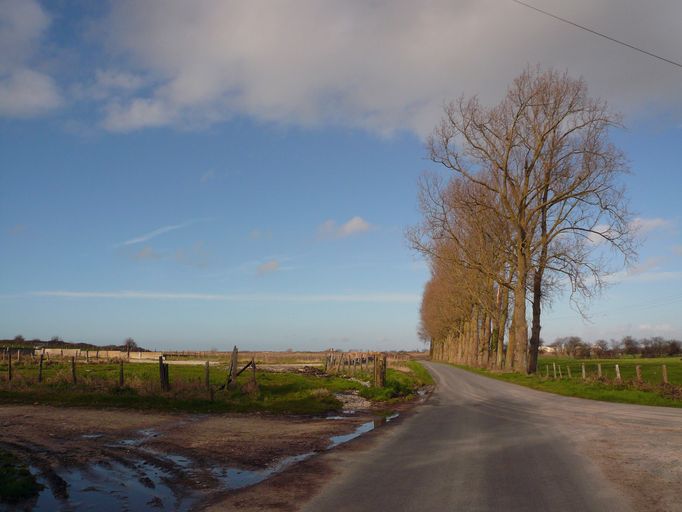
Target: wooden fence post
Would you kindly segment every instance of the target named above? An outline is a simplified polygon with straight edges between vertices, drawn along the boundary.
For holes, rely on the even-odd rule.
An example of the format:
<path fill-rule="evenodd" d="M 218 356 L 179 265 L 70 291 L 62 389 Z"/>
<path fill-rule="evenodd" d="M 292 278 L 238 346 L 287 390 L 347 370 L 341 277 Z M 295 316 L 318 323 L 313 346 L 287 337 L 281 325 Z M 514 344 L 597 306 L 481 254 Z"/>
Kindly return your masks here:
<path fill-rule="evenodd" d="M 73 384 L 77 384 L 76 365 L 76 361 L 74 356 L 72 356 L 71 359 L 71 366 L 72 380 Z"/>
<path fill-rule="evenodd" d="M 567 375 L 569 379 L 573 379 L 572 378 L 571 370 L 569 365 L 566 365 L 567 371 Z"/>
<path fill-rule="evenodd" d="M 586 380 L 586 368 L 584 363 L 583 362 L 581 366 L 582 376 L 582 380 Z"/>
<path fill-rule="evenodd" d="M 601 363 L 599 363 L 597 364 L 598 378 L 602 378 L 602 367 Z"/>
<path fill-rule="evenodd" d="M 122 359 L 119 363 L 119 386 L 121 389 L 124 385 L 124 365 Z"/>
<path fill-rule="evenodd" d="M 89 350 L 86 350 L 86 363 L 89 363 Z"/>
<path fill-rule="evenodd" d="M 11 382 L 12 380 L 13 375 L 12 374 L 12 358 L 11 351 L 8 351 L 8 381 Z"/>
<path fill-rule="evenodd" d="M 235 388 L 237 384 L 237 375 L 238 367 L 237 369 L 238 361 L 238 349 L 235 344 L 231 355 L 229 371 L 228 376 L 227 383 L 226 387 Z"/>
<path fill-rule="evenodd" d="M 638 384 L 642 384 L 642 376 L 641 365 L 636 365 L 635 370 L 636 368 L 636 379 Z"/>
<path fill-rule="evenodd" d="M 549 367 L 547 363 L 546 366 L 546 378 L 549 378 Z"/>
<path fill-rule="evenodd" d="M 39 363 L 38 382 L 38 383 L 42 383 L 43 377 L 43 361 L 44 357 L 42 353 L 40 354 Z"/>
<path fill-rule="evenodd" d="M 563 379 L 562 368 L 561 370 L 561 365 L 558 366 L 559 374 L 559 378 L 562 379 Z"/>
<path fill-rule="evenodd" d="M 662 376 L 663 384 L 665 385 L 669 384 L 668 376 L 667 365 L 663 364 L 662 367 Z"/>
<path fill-rule="evenodd" d="M 159 356 L 159 364 L 160 380 L 161 390 L 165 392 L 165 386 L 164 367 L 163 356 Z"/>
<path fill-rule="evenodd" d="M 622 381 L 619 365 L 620 364 L 616 364 L 615 366 L 616 376 L 616 381 L 619 383 L 623 382 Z"/>
<path fill-rule="evenodd" d="M 553 364 L 553 376 L 555 380 L 557 377 L 556 363 L 554 361 Z"/>
<path fill-rule="evenodd" d="M 210 387 L 210 362 L 206 360 L 205 365 L 205 385 L 208 390 Z"/>

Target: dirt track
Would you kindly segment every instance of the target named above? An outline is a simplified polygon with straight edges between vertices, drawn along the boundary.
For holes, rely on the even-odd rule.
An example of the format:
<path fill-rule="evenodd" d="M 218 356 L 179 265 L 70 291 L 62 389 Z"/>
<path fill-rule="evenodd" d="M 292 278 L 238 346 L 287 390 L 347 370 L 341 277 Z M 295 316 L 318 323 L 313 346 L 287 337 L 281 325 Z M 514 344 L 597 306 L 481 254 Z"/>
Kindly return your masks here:
<path fill-rule="evenodd" d="M 367 415 L 334 420 L 258 415 L 201 415 L 53 407 L 49 406 L 0 406 L 0 447 L 11 450 L 35 468 L 57 499 L 66 499 L 69 493 L 68 486 L 61 477 L 73 468 L 109 467 L 113 464 L 130 469 L 132 475 L 147 487 L 151 487 L 150 478 L 140 467 L 159 468 L 163 473 L 163 482 L 180 496 L 194 496 L 190 502 L 192 509 L 204 502 L 212 502 L 227 492 L 217 479 L 217 469 L 245 470 L 243 475 L 249 475 L 248 470 L 262 470 L 283 458 L 326 449 L 332 436 L 352 432 L 357 425 L 368 419 Z M 65 500 L 63 506 L 69 508 Z"/>

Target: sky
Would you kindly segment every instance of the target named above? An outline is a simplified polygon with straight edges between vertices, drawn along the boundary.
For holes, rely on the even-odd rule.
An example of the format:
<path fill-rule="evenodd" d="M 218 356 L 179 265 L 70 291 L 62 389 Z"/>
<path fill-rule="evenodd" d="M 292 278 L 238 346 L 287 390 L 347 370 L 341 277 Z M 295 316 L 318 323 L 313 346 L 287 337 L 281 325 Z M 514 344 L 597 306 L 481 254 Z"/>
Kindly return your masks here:
<path fill-rule="evenodd" d="M 330 1 L 232 2 L 222 0 L 117 2 L 0 0 L 0 336 L 119 343 L 129 336 L 147 348 L 246 349 L 421 349 L 416 333 L 422 289 L 429 276 L 427 265 L 408 248 L 403 231 L 419 221 L 416 184 L 422 171 L 443 172 L 425 158 L 424 140 L 439 120 L 444 102 L 476 93 L 486 105 L 500 100 L 508 83 L 528 64 L 554 67 L 585 79 L 592 95 L 601 97 L 623 114 L 626 127 L 611 134 L 630 160 L 631 174 L 624 178 L 641 243 L 639 261 L 610 277 L 610 287 L 591 304 L 587 321 L 570 308 L 566 295 L 556 297 L 544 315 L 542 336 L 548 343 L 560 336 L 577 335 L 586 339 L 660 336 L 682 338 L 682 93 L 682 69 L 567 25 L 507 0 L 344 2 Z M 650 3 L 616 0 L 535 0 L 533 5 L 677 62 L 682 61 L 682 4 L 673 0 Z"/>

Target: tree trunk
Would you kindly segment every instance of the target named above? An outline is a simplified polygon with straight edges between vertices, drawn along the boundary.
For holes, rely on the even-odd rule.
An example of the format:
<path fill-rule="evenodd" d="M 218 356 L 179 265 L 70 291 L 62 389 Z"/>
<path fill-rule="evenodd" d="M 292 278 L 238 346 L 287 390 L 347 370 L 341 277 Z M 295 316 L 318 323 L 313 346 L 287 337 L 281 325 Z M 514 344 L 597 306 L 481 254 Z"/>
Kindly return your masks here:
<path fill-rule="evenodd" d="M 528 373 L 536 373 L 538 356 L 540 342 L 541 322 L 541 315 L 542 281 L 542 269 L 537 269 L 534 275 L 533 282 L 532 317 L 532 321 L 529 356 L 528 367 Z"/>

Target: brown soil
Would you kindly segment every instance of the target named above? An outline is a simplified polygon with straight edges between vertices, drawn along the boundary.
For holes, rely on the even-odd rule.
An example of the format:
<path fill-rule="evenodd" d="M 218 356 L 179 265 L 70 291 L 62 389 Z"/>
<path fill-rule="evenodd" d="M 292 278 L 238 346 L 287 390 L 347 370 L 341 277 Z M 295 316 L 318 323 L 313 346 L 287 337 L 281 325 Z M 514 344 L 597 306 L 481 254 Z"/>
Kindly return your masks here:
<path fill-rule="evenodd" d="M 201 493 L 202 502 L 210 503 L 228 494 L 218 486 L 210 471 L 216 468 L 236 467 L 247 469 L 261 469 L 284 457 L 322 450 L 328 446 L 330 436 L 352 432 L 357 425 L 372 418 L 366 414 L 332 420 L 296 417 L 279 417 L 264 415 L 241 415 L 235 414 L 205 415 L 69 408 L 46 406 L 11 406 L 0 406 L 0 446 L 11 451 L 38 469 L 53 488 L 63 485 L 58 475 L 61 469 L 114 461 L 129 465 L 141 460 L 162 467 L 173 474 L 173 487 Z M 173 465 L 165 455 L 182 455 L 193 461 L 189 471 Z"/>

